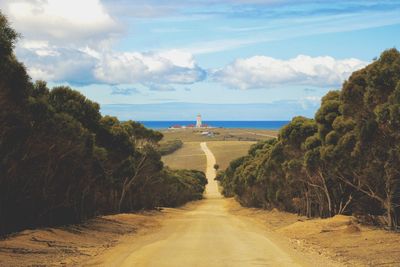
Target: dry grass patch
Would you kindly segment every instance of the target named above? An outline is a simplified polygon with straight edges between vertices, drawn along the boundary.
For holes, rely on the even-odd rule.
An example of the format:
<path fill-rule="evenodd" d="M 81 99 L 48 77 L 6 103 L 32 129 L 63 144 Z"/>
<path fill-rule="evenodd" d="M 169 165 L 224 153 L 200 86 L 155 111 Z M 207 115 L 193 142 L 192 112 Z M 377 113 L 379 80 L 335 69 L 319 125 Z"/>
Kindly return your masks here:
<path fill-rule="evenodd" d="M 205 155 L 200 146 L 200 142 L 184 142 L 183 147 L 171 154 L 162 157 L 163 162 L 168 166 L 173 169 L 193 169 L 203 171 L 205 171 L 206 165 L 206 159 Z M 251 145 L 256 142 L 244 141 L 207 141 L 207 146 L 212 152 L 216 158 L 216 162 L 220 167 L 221 170 L 225 169 L 231 161 L 242 156 L 246 155 Z"/>
<path fill-rule="evenodd" d="M 192 169 L 201 171 L 205 171 L 206 165 L 206 157 L 200 146 L 200 142 L 185 142 L 181 148 L 173 153 L 162 157 L 164 164 L 173 169 Z"/>
<path fill-rule="evenodd" d="M 211 141 L 206 143 L 207 145 L 214 155 L 216 159 L 216 161 L 220 168 L 220 170 L 225 170 L 228 166 L 231 161 L 235 159 L 246 155 L 251 145 L 257 142 L 243 141 Z"/>
<path fill-rule="evenodd" d="M 196 141 L 198 142 L 221 141 L 258 141 L 268 139 L 277 136 L 278 132 L 277 130 L 269 130 L 247 129 L 235 129 L 221 128 L 199 129 L 192 129 L 189 128 L 185 129 L 173 129 L 161 130 L 164 136 L 163 141 L 167 141 L 176 139 L 180 139 L 184 142 L 192 142 Z M 212 132 L 214 136 L 207 136 L 200 134 L 203 132 Z"/>

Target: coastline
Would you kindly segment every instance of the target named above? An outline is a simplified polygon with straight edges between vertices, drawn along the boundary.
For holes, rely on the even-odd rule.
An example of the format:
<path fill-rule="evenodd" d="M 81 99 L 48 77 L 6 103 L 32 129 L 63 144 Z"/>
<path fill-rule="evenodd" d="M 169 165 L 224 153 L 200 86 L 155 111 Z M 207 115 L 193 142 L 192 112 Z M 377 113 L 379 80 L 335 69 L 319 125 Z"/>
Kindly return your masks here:
<path fill-rule="evenodd" d="M 197 123 L 194 121 L 140 121 L 145 127 L 156 130 L 165 130 L 175 126 L 175 128 L 179 128 L 204 129 L 237 129 L 260 130 L 278 130 L 290 122 L 283 120 L 281 121 L 203 121 L 203 123 L 209 127 L 200 128 L 192 127 Z"/>

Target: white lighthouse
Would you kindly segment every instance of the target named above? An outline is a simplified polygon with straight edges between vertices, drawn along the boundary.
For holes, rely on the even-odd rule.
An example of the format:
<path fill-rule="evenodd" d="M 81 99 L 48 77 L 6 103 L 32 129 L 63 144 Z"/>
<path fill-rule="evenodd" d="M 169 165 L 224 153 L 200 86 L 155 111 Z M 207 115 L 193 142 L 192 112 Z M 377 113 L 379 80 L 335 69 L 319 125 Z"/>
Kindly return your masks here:
<path fill-rule="evenodd" d="M 198 116 L 197 114 L 196 121 L 196 128 L 201 128 L 202 126 L 202 119 L 200 113 Z"/>

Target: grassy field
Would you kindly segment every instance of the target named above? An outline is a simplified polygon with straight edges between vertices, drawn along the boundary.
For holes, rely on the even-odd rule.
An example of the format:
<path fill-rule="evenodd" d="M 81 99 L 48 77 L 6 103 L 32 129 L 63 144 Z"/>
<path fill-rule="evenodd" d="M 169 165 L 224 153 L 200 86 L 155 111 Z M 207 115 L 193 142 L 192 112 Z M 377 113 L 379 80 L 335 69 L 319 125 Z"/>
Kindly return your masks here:
<path fill-rule="evenodd" d="M 215 155 L 217 163 L 220 167 L 220 170 L 224 170 L 229 164 L 233 160 L 239 157 L 246 155 L 250 146 L 258 141 L 272 138 L 277 135 L 278 131 L 270 130 L 238 129 L 212 128 L 214 129 L 183 129 L 163 130 L 164 137 L 162 142 L 166 142 L 170 140 L 178 139 L 183 141 L 183 147 L 171 154 L 162 157 L 163 163 L 173 169 L 193 169 L 203 171 L 205 171 L 206 163 L 206 158 L 200 147 L 200 142 L 207 142 L 208 147 Z M 200 133 L 205 132 L 213 132 L 213 136 L 205 136 Z"/>
<path fill-rule="evenodd" d="M 200 142 L 184 142 L 183 147 L 171 154 L 162 157 L 164 164 L 173 169 L 193 169 L 203 171 L 205 171 L 206 161 L 206 157 L 200 147 Z"/>
<path fill-rule="evenodd" d="M 255 143 L 250 141 L 211 141 L 207 143 L 208 148 L 212 151 L 216 159 L 217 164 L 220 166 L 220 170 L 225 170 L 228 166 L 231 161 L 242 156 L 246 155 L 251 145 Z"/>
<path fill-rule="evenodd" d="M 205 171 L 206 163 L 206 158 L 203 152 L 200 147 L 200 142 L 185 142 L 182 148 L 171 154 L 162 157 L 163 162 L 168 166 L 173 169 L 194 169 L 202 171 Z M 214 154 L 216 158 L 217 163 L 222 171 L 224 169 L 229 165 L 230 161 L 242 156 L 246 155 L 248 150 L 251 145 L 255 143 L 250 141 L 208 141 L 207 145 Z"/>
<path fill-rule="evenodd" d="M 209 129 L 171 129 L 163 130 L 162 132 L 164 136 L 163 142 L 170 140 L 179 139 L 185 142 L 191 142 L 195 141 L 199 142 L 206 141 L 206 142 L 211 141 L 255 141 L 264 140 L 273 137 L 277 136 L 278 131 L 272 130 L 265 130 L 243 129 L 237 129 L 215 128 L 211 128 Z M 211 137 L 202 135 L 202 132 L 212 132 L 213 136 Z"/>

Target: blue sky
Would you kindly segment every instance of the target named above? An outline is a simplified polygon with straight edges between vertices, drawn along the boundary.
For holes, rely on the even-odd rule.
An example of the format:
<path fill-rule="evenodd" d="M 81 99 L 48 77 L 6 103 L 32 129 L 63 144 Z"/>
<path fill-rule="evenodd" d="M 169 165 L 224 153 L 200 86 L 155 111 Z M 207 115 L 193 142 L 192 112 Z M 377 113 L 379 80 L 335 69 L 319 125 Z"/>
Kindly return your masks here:
<path fill-rule="evenodd" d="M 253 120 L 289 119 L 296 115 L 312 116 L 319 104 L 320 98 L 330 90 L 340 88 L 342 83 L 351 73 L 369 63 L 385 49 L 400 46 L 400 2 L 392 0 L 382 1 L 352 0 L 348 1 L 266 0 L 138 0 L 134 1 L 122 0 L 46 0 L 0 0 L 0 8 L 9 18 L 12 24 L 23 36 L 16 49 L 17 57 L 25 63 L 32 78 L 48 80 L 50 86 L 69 85 L 101 104 L 103 114 L 115 115 L 121 119 L 154 120 L 187 120 L 202 112 L 207 120 L 242 119 Z"/>

